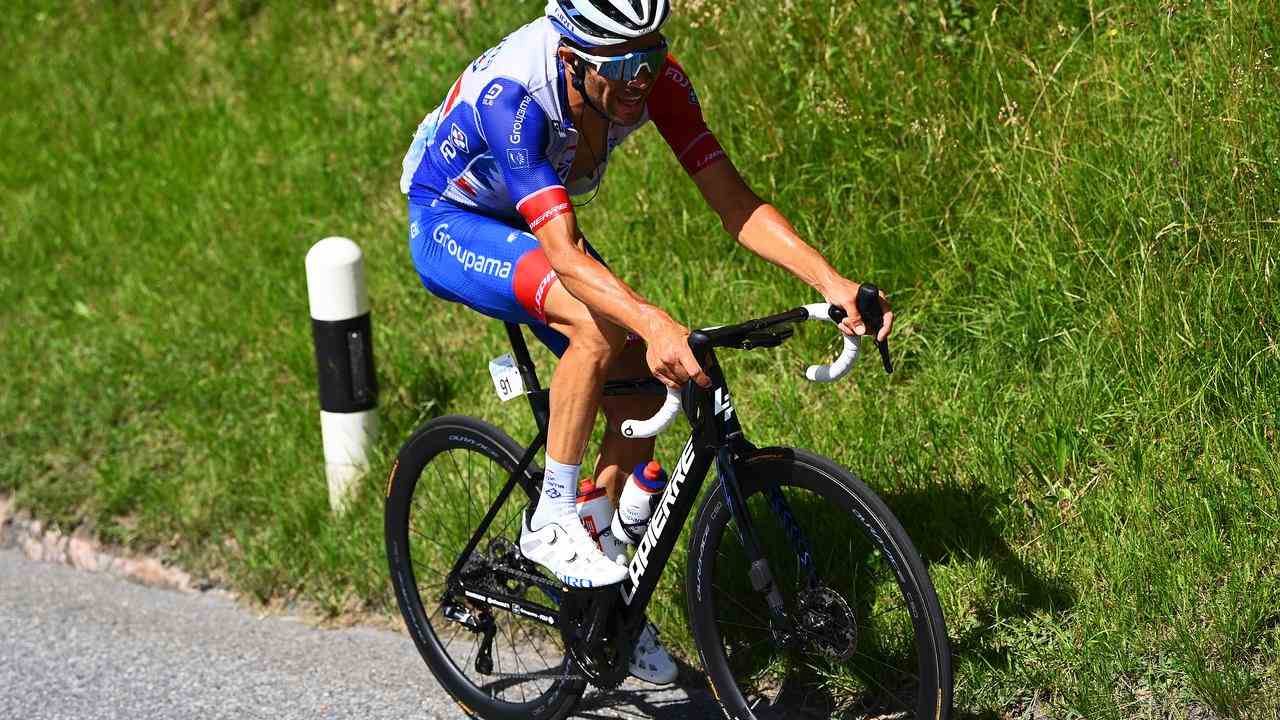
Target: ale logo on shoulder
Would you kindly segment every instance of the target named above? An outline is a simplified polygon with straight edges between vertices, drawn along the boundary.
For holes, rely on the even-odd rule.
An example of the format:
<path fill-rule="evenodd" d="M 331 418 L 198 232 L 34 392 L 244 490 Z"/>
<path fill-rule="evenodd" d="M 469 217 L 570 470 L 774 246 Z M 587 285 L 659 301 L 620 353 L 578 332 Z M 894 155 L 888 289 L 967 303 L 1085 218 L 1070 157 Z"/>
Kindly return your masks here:
<path fill-rule="evenodd" d="M 469 152 L 467 138 L 465 132 L 454 122 L 451 127 L 450 140 L 461 152 L 465 153 Z"/>

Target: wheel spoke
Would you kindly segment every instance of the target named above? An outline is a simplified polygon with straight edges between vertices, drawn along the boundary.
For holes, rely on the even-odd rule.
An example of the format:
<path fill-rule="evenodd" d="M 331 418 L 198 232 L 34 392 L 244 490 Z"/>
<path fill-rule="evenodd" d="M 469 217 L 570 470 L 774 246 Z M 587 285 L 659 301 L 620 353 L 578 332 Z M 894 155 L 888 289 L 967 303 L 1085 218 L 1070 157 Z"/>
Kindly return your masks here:
<path fill-rule="evenodd" d="M 532 647 L 544 666 L 551 668 L 558 667 L 549 662 L 543 654 L 540 646 L 542 643 L 539 639 L 532 637 L 529 630 L 530 625 L 522 625 L 518 627 L 524 639 L 529 646 Z"/>
<path fill-rule="evenodd" d="M 746 612 L 759 622 L 767 623 L 767 620 L 753 611 L 739 600 L 731 593 L 725 590 L 713 582 L 712 586 L 714 590 L 718 590 L 720 596 L 726 597 L 736 605 Z"/>
<path fill-rule="evenodd" d="M 713 515 L 712 533 L 720 537 L 702 545 L 703 559 L 711 571 L 699 566 L 703 594 L 710 590 L 711 598 L 695 621 L 714 624 L 722 639 L 721 653 L 710 653 L 706 660 L 727 670 L 746 694 L 749 687 L 784 717 L 809 717 L 806 713 L 822 706 L 823 716 L 837 708 L 861 707 L 865 713 L 874 704 L 897 715 L 926 693 L 943 690 L 935 685 L 925 686 L 919 667 L 922 660 L 914 638 L 931 619 L 907 614 L 908 603 L 924 592 L 913 580 L 901 585 L 892 560 L 895 547 L 871 531 L 854 510 L 862 500 L 850 496 L 864 492 L 853 482 L 798 462 L 778 461 L 740 475 L 761 546 L 768 552 L 771 568 L 794 623 L 824 622 L 818 629 L 801 635 L 801 655 L 775 645 L 770 613 L 747 582 L 749 565 L 731 514 Z M 808 593 L 809 570 L 801 562 L 788 528 L 761 487 L 763 478 L 781 478 L 783 496 L 812 554 L 809 566 L 823 588 L 837 597 L 807 605 L 814 620 L 798 614 L 801 593 Z M 843 662 L 822 652 L 834 637 L 851 643 Z M 795 671 L 812 666 L 812 673 Z"/>
<path fill-rule="evenodd" d="M 455 480 L 461 477 L 462 472 L 458 465 L 457 457 L 451 452 L 449 456 L 454 468 L 454 471 L 451 477 Z M 452 518 L 455 522 L 459 519 L 456 516 Z M 451 487 L 447 483 L 445 487 Z"/>
<path fill-rule="evenodd" d="M 467 463 L 467 478 L 466 482 L 468 498 L 467 509 L 467 527 L 475 529 L 475 524 L 472 519 L 472 513 L 474 502 L 474 482 L 472 472 L 475 463 Z"/>
<path fill-rule="evenodd" d="M 510 535 L 511 527 L 514 521 L 522 515 L 518 512 L 510 513 L 500 530 L 500 536 L 505 537 L 509 537 Z"/>
<path fill-rule="evenodd" d="M 759 630 L 772 633 L 773 629 L 765 626 L 735 622 L 721 619 L 716 622 L 721 625 L 737 627 L 754 630 Z"/>
<path fill-rule="evenodd" d="M 506 637 L 517 666 L 522 673 L 531 674 L 527 665 L 520 656 L 509 628 L 499 626 L 501 630 Z M 517 684 L 519 685 L 522 702 L 527 702 L 526 687 L 526 683 L 532 681 L 527 679 Z"/>
<path fill-rule="evenodd" d="M 411 532 L 427 542 L 430 543 L 441 551 L 443 557 L 447 558 L 451 551 L 443 545 L 440 541 L 434 538 L 430 537 L 423 533 L 411 528 Z"/>

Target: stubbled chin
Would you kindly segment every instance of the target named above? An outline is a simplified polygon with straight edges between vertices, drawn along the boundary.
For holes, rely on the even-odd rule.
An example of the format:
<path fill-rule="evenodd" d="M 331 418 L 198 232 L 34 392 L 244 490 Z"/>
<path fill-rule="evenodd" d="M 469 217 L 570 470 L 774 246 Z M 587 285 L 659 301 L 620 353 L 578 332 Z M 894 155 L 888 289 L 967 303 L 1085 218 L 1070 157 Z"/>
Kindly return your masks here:
<path fill-rule="evenodd" d="M 625 105 L 620 103 L 615 106 L 615 115 L 616 119 L 620 124 L 631 125 L 639 122 L 643 114 L 644 106 L 643 102 L 640 102 L 635 105 Z"/>

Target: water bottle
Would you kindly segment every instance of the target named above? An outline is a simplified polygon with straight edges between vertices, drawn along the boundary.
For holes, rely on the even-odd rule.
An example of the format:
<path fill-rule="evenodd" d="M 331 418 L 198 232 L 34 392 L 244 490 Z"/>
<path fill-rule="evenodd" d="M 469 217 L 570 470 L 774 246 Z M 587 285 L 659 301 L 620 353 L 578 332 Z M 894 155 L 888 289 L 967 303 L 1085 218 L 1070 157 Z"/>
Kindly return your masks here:
<path fill-rule="evenodd" d="M 638 465 L 628 479 L 620 497 L 619 505 L 611 526 L 613 536 L 618 540 L 637 545 L 643 537 L 648 523 L 667 483 L 667 475 L 656 460 Z"/>
<path fill-rule="evenodd" d="M 614 515 L 614 509 L 604 487 L 596 487 L 593 478 L 583 478 L 580 484 L 576 502 L 577 513 L 583 525 L 602 552 L 611 560 L 618 562 L 619 555 L 626 562 L 626 546 L 616 538 L 611 529 L 611 522 Z"/>

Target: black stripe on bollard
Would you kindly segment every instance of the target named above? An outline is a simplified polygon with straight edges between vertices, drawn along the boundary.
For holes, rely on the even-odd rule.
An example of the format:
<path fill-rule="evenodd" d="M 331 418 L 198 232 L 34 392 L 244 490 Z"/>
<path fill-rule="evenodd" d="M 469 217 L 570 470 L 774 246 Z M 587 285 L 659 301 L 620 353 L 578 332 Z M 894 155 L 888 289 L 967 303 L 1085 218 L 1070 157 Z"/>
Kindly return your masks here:
<path fill-rule="evenodd" d="M 374 368 L 370 314 L 366 313 L 358 317 L 339 321 L 324 321 L 312 319 L 313 334 L 318 372 L 320 404 L 323 411 L 335 413 L 350 413 L 375 409 L 377 399 L 377 386 Z"/>

